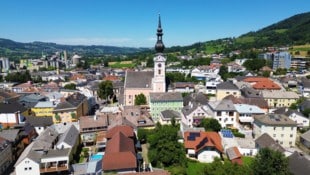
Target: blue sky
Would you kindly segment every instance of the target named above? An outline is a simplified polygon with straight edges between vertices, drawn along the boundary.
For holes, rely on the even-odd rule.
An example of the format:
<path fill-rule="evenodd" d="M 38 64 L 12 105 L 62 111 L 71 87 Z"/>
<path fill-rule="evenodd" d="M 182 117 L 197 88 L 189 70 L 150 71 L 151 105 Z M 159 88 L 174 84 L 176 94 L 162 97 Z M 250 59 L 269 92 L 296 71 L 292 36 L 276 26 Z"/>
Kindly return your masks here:
<path fill-rule="evenodd" d="M 237 37 L 242 34 L 260 29 L 274 23 L 291 16 L 297 14 L 310 11 L 310 0 L 196 0 L 0 0 L 0 38 L 5 38 L 23 42 L 41 41 L 54 42 L 62 44 L 105 45 L 139 47 L 151 47 L 155 45 L 158 14 L 160 12 L 162 19 L 162 25 L 164 33 L 163 40 L 166 46 L 188 45 L 201 41 L 205 41 L 227 37 Z"/>

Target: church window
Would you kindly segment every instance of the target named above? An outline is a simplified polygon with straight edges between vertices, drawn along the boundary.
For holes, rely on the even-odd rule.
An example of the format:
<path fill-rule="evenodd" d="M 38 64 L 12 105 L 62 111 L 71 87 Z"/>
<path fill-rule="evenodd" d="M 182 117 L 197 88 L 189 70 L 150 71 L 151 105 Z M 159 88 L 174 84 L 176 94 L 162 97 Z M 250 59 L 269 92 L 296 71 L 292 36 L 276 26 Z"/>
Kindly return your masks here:
<path fill-rule="evenodd" d="M 159 69 L 158 72 L 159 76 L 161 73 L 161 69 Z"/>

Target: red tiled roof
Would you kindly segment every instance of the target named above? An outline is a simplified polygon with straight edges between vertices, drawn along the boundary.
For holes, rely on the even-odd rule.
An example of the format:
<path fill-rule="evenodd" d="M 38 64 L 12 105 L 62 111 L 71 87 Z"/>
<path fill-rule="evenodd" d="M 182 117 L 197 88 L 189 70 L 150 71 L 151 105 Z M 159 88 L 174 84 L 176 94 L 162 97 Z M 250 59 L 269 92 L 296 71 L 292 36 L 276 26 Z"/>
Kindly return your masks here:
<path fill-rule="evenodd" d="M 111 153 L 126 152 L 132 152 L 134 154 L 135 152 L 134 143 L 133 139 L 127 137 L 121 132 L 119 132 L 114 135 L 113 136 L 107 143 L 107 145 L 105 153 L 107 154 Z"/>
<path fill-rule="evenodd" d="M 108 81 L 106 80 L 112 81 L 116 81 L 121 79 L 117 76 L 111 75 L 108 76 L 104 77 L 103 80 Z"/>
<path fill-rule="evenodd" d="M 108 130 L 107 135 L 107 137 L 106 135 L 107 139 L 112 138 L 115 133 L 121 132 L 127 137 L 134 137 L 134 135 L 133 128 L 129 126 L 125 125 L 118 125 L 120 126 L 116 126 Z"/>
<path fill-rule="evenodd" d="M 105 154 L 103 158 L 103 170 L 106 171 L 118 170 L 125 169 L 135 169 L 137 166 L 137 162 L 136 158 L 134 154 L 130 152 L 121 152 L 117 153 L 113 153 Z"/>
<path fill-rule="evenodd" d="M 199 131 L 200 135 L 199 137 L 195 137 L 195 139 L 191 140 L 188 139 L 190 134 L 191 133 L 197 133 L 199 132 L 189 132 L 189 131 L 184 133 L 184 144 L 185 148 L 190 149 L 194 149 L 195 151 L 196 152 L 202 149 L 207 146 L 216 148 L 218 151 L 223 152 L 223 148 L 221 144 L 221 140 L 220 135 L 216 132 L 200 132 Z"/>
<path fill-rule="evenodd" d="M 268 78 L 264 77 L 248 77 L 243 80 L 244 82 L 255 83 L 252 87 L 255 89 L 260 89 L 260 90 L 264 89 L 271 90 L 280 90 L 281 88 L 281 87 Z"/>
<path fill-rule="evenodd" d="M 263 77 L 248 77 L 243 80 L 245 82 L 258 82 L 271 81 L 269 78 Z"/>

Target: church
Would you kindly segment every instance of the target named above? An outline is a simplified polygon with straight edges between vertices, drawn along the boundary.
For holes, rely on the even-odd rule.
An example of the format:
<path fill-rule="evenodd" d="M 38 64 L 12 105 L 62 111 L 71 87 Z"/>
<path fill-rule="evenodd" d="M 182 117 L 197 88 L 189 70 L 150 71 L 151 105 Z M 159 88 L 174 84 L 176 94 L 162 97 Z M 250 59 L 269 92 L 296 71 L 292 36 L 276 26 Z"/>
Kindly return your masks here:
<path fill-rule="evenodd" d="M 162 40 L 163 32 L 161 25 L 161 19 L 159 15 L 157 34 L 157 41 L 155 47 L 156 53 L 153 60 L 154 62 L 154 71 L 150 71 L 146 72 L 141 71 L 137 72 L 133 72 L 127 71 L 125 76 L 124 91 L 124 105 L 126 106 L 130 106 L 134 105 L 135 99 L 135 97 L 141 93 L 144 94 L 147 99 L 147 101 L 149 101 L 150 93 L 155 92 L 166 92 L 165 68 L 166 59 L 163 53 L 165 47 Z"/>

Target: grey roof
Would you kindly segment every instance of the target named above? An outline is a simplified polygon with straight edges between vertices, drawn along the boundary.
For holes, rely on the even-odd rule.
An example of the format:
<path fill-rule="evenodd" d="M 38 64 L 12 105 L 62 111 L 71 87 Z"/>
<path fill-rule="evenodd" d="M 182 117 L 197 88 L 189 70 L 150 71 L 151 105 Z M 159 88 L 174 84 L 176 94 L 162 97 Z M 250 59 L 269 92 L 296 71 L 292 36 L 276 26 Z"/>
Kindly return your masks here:
<path fill-rule="evenodd" d="M 27 146 L 19 157 L 16 163 L 15 162 L 15 167 L 22 161 L 26 158 L 28 158 L 34 161 L 35 162 L 39 163 L 41 157 L 43 153 L 37 152 L 32 150 L 33 146 L 34 146 L 34 142 L 31 143 L 31 144 Z"/>
<path fill-rule="evenodd" d="M 26 122 L 35 127 L 40 127 L 51 126 L 53 123 L 53 118 L 51 117 L 39 117 L 30 116 L 26 117 Z"/>
<path fill-rule="evenodd" d="M 254 123 L 259 123 L 271 126 L 297 126 L 296 122 L 292 120 L 285 115 L 281 114 L 267 114 L 265 115 L 258 115 L 254 116 Z"/>
<path fill-rule="evenodd" d="M 51 100 L 54 99 L 61 99 L 59 98 L 63 97 L 63 93 L 62 95 L 60 92 L 52 91 L 54 92 L 50 92 L 44 95 L 47 97 Z"/>
<path fill-rule="evenodd" d="M 165 110 L 161 112 L 161 115 L 163 119 L 168 120 L 172 119 L 174 117 L 176 119 L 181 119 L 181 114 L 179 112 L 172 110 Z"/>
<path fill-rule="evenodd" d="M 61 157 L 65 156 L 69 156 L 70 152 L 71 152 L 71 148 L 67 148 L 63 149 L 52 149 L 48 150 L 46 154 L 43 154 L 41 158 L 43 159 L 46 158 Z"/>
<path fill-rule="evenodd" d="M 195 102 L 199 104 L 204 105 L 208 104 L 208 100 L 209 101 L 207 96 L 201 92 L 197 93 L 192 93 L 188 95 L 183 98 L 183 105 L 185 106 L 189 104 L 189 102 Z"/>
<path fill-rule="evenodd" d="M 218 111 L 236 111 L 236 110 L 232 101 L 227 99 L 224 99 L 220 101 L 215 101 L 209 102 L 209 106 L 213 109 L 211 110 Z"/>
<path fill-rule="evenodd" d="M 57 144 L 58 145 L 62 143 L 62 142 L 66 143 L 72 147 L 74 146 L 77 141 L 79 135 L 79 131 L 77 129 L 74 125 L 71 125 L 69 129 L 67 129 L 67 131 L 63 134 L 61 135 Z"/>
<path fill-rule="evenodd" d="M 74 174 L 75 175 L 80 175 L 91 174 L 95 174 L 97 172 L 101 172 L 102 170 L 102 160 L 92 160 L 92 161 L 84 163 L 77 164 L 73 164 L 72 166 Z"/>
<path fill-rule="evenodd" d="M 11 141 L 9 142 L 14 142 L 18 135 L 20 131 L 19 129 L 11 129 L 7 130 L 2 130 L 0 133 L 0 137 L 4 138 L 5 139 Z"/>
<path fill-rule="evenodd" d="M 310 160 L 309 160 L 302 155 L 296 151 L 293 154 L 288 157 L 289 161 L 289 169 L 292 174 L 297 175 L 304 175 L 309 174 L 310 170 Z"/>
<path fill-rule="evenodd" d="M 310 99 L 306 99 L 308 100 L 303 101 L 300 105 L 302 111 L 306 109 L 310 108 Z"/>
<path fill-rule="evenodd" d="M 46 97 L 42 95 L 32 94 L 28 95 L 27 95 L 21 98 L 20 101 L 23 102 L 28 102 L 32 103 L 40 101 L 45 101 L 46 99 Z"/>
<path fill-rule="evenodd" d="M 70 103 L 66 101 L 59 103 L 54 109 L 54 110 L 58 110 L 71 108 L 75 108 L 75 106 L 74 106 Z"/>
<path fill-rule="evenodd" d="M 226 153 L 230 161 L 231 160 L 236 159 L 236 158 L 240 158 L 240 154 L 239 156 L 235 151 L 235 147 L 231 147 L 226 149 Z M 238 149 L 237 146 L 236 148 Z"/>
<path fill-rule="evenodd" d="M 276 151 L 283 152 L 281 153 L 285 152 L 285 149 L 270 136 L 269 134 L 265 133 L 263 134 L 255 140 L 256 145 L 260 148 L 269 148 Z"/>
<path fill-rule="evenodd" d="M 58 110 L 70 108 L 75 108 L 79 106 L 85 99 L 86 99 L 88 98 L 84 95 L 78 92 L 75 92 L 75 93 L 67 97 L 64 102 L 59 103 L 55 109 L 53 110 Z"/>
<path fill-rule="evenodd" d="M 56 104 L 54 102 L 48 101 L 40 101 L 33 107 L 38 108 L 52 108 L 56 107 Z"/>
<path fill-rule="evenodd" d="M 152 79 L 154 75 L 154 73 L 153 71 L 143 72 L 131 72 L 127 71 L 126 73 L 125 82 L 125 88 L 152 88 Z"/>
<path fill-rule="evenodd" d="M 217 88 L 215 89 L 219 89 L 232 90 L 239 90 L 237 86 L 231 82 L 229 81 L 224 82 L 219 84 L 217 84 Z"/>
<path fill-rule="evenodd" d="M 161 93 L 161 92 L 156 93 L 154 92 L 155 93 L 150 93 L 150 101 L 153 102 L 183 102 L 182 94 L 178 92 L 165 92 Z"/>
<path fill-rule="evenodd" d="M 27 110 L 24 106 L 19 103 L 15 101 L 9 101 L 11 102 L 4 103 L 0 103 L 0 113 L 14 113 L 18 111 L 23 112 Z"/>
<path fill-rule="evenodd" d="M 300 137 L 301 137 L 305 140 L 309 142 L 310 142 L 310 130 L 306 131 L 308 132 L 303 133 Z"/>
<path fill-rule="evenodd" d="M 254 90 L 253 88 L 247 87 L 245 87 L 241 89 L 241 93 L 244 97 L 249 98 L 257 98 L 262 97 L 262 93 L 261 95 L 260 91 Z"/>
<path fill-rule="evenodd" d="M 201 106 L 194 102 L 189 104 L 188 105 L 183 107 L 182 109 L 182 113 L 186 116 L 190 114 L 194 111 L 199 107 Z"/>
<path fill-rule="evenodd" d="M 286 107 L 283 107 L 279 108 L 273 112 L 276 114 L 283 114 L 287 116 L 291 116 L 290 115 L 295 113 L 295 114 L 300 116 L 303 117 L 307 118 L 302 114 L 302 113 L 296 110 L 293 110 Z"/>
<path fill-rule="evenodd" d="M 58 136 L 58 132 L 53 128 L 52 127 L 48 127 L 35 139 L 33 147 L 34 150 L 43 150 L 50 149 L 53 144 L 53 143 Z"/>

